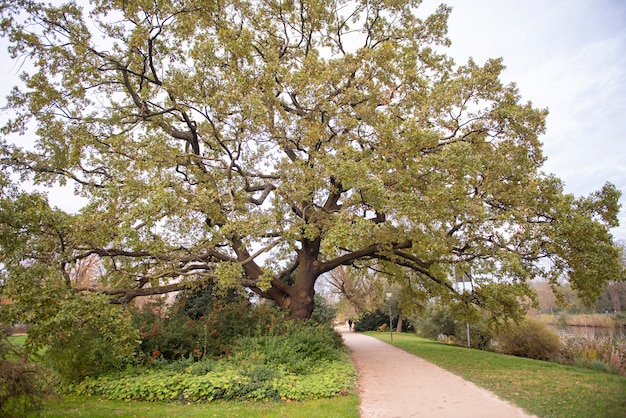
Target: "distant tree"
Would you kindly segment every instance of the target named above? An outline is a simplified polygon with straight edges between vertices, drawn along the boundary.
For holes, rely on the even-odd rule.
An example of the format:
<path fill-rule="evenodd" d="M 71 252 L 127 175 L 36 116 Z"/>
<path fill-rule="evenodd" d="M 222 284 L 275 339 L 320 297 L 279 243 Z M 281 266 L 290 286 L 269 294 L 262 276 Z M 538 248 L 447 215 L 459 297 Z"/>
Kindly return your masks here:
<path fill-rule="evenodd" d="M 608 229 L 617 225 L 619 191 L 610 183 L 588 197 L 566 195 L 559 180 L 542 172 L 543 157 L 540 140 L 547 112 L 522 101 L 515 85 L 503 85 L 499 78 L 504 66 L 500 59 L 456 65 L 444 52 L 450 7 L 441 6 L 430 16 L 419 17 L 419 1 L 353 1 L 339 2 L 252 0 L 229 2 L 199 0 L 155 1 L 93 0 L 85 9 L 72 2 L 50 5 L 31 0 L 2 1 L 0 31 L 24 74 L 7 99 L 0 151 L 3 178 L 0 193 L 0 262 L 4 270 L 2 290 L 28 319 L 28 306 L 43 306 L 59 292 L 80 295 L 84 292 L 103 293 L 122 305 L 139 296 L 167 293 L 212 284 L 225 288 L 241 286 L 280 305 L 294 318 L 309 318 L 313 312 L 316 280 L 339 267 L 370 263 L 409 272 L 395 275 L 407 291 L 479 305 L 496 315 L 517 315 L 521 298 L 531 292 L 528 281 L 537 276 L 546 276 L 554 287 L 565 277 L 586 301 L 594 301 L 606 282 L 618 279 L 620 263 Z M 17 176 L 43 187 L 71 183 L 88 202 L 77 215 L 51 208 L 44 197 L 11 187 Z M 69 274 L 78 263 L 96 255 L 102 264 L 101 286 L 81 286 Z M 461 293 L 449 278 L 456 267 L 470 272 L 474 291 Z"/>
<path fill-rule="evenodd" d="M 327 277 L 327 281 L 333 292 L 344 298 L 351 306 L 355 317 L 363 313 L 372 311 L 382 306 L 384 301 L 384 290 L 385 280 L 373 273 L 363 269 L 353 269 L 346 267 L 339 267 L 331 272 Z"/>
<path fill-rule="evenodd" d="M 626 241 L 618 241 L 617 246 L 620 252 L 620 259 L 623 269 L 621 280 L 612 280 L 607 283 L 603 292 L 600 297 L 596 306 L 601 310 L 605 310 L 606 309 L 618 312 L 622 311 L 626 306 Z"/>
<path fill-rule="evenodd" d="M 537 303 L 540 311 L 543 313 L 548 313 L 552 314 L 558 307 L 557 298 L 552 289 L 549 283 L 542 281 L 533 283 L 533 287 L 536 294 Z"/>

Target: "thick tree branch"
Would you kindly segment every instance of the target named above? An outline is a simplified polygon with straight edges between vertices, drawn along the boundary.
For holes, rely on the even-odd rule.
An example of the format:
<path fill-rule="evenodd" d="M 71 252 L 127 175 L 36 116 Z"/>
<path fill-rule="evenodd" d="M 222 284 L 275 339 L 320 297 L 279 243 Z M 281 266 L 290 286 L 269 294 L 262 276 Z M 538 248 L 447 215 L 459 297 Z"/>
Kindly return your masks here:
<path fill-rule="evenodd" d="M 328 261 L 321 264 L 319 268 L 320 273 L 324 273 L 333 270 L 333 269 L 342 265 L 351 265 L 355 260 L 367 257 L 376 257 L 379 252 L 388 248 L 385 244 L 375 244 L 368 247 L 355 251 L 349 251 L 345 254 L 341 256 Z M 413 244 L 407 240 L 406 242 L 398 243 L 392 245 L 392 249 L 410 248 Z"/>

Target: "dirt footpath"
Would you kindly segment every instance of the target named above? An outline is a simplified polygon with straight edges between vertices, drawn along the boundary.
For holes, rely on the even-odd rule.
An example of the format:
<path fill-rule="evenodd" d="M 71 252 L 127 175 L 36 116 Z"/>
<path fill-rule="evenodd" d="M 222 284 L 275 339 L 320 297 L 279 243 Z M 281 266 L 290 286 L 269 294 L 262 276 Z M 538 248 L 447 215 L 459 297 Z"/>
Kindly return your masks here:
<path fill-rule="evenodd" d="M 352 351 L 352 357 L 359 375 L 360 409 L 362 418 L 399 418 L 418 417 L 437 418 L 441 417 L 460 418 L 512 418 L 532 417 L 519 408 L 497 398 L 494 394 L 475 385 L 422 359 L 374 338 L 357 333 L 349 332 L 345 329 L 339 329 L 346 343 Z"/>

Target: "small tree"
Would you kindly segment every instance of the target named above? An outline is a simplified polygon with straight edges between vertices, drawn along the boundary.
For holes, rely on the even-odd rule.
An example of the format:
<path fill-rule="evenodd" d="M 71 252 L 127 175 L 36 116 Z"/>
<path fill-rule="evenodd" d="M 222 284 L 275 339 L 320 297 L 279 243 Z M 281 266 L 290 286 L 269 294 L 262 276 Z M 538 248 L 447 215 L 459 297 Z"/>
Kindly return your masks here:
<path fill-rule="evenodd" d="M 51 394 L 50 388 L 46 386 L 46 380 L 45 373 L 38 365 L 31 361 L 21 348 L 10 343 L 4 334 L 0 334 L 0 417 L 10 417 L 27 416 L 31 413 L 39 411 L 42 407 L 44 399 Z"/>
<path fill-rule="evenodd" d="M 120 307 L 109 303 L 108 298 L 95 294 L 87 294 L 80 297 L 69 295 L 67 299 L 58 301 L 62 307 L 57 313 L 34 325 L 29 332 L 29 337 L 46 343 L 47 350 L 44 361 L 54 368 L 63 380 L 73 383 L 79 382 L 88 376 L 95 376 L 116 370 L 120 370 L 133 361 L 139 341 L 139 333 L 132 327 L 130 315 Z"/>

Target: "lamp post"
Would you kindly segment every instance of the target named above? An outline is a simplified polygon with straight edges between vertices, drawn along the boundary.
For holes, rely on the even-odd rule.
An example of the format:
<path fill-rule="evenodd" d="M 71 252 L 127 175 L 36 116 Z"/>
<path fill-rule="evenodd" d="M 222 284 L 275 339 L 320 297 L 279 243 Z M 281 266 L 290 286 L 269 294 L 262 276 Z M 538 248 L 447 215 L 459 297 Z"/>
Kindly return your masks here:
<path fill-rule="evenodd" d="M 392 292 L 387 292 L 386 295 L 388 303 L 389 313 L 389 320 L 390 338 L 391 342 L 393 342 L 392 323 L 391 303 Z"/>

